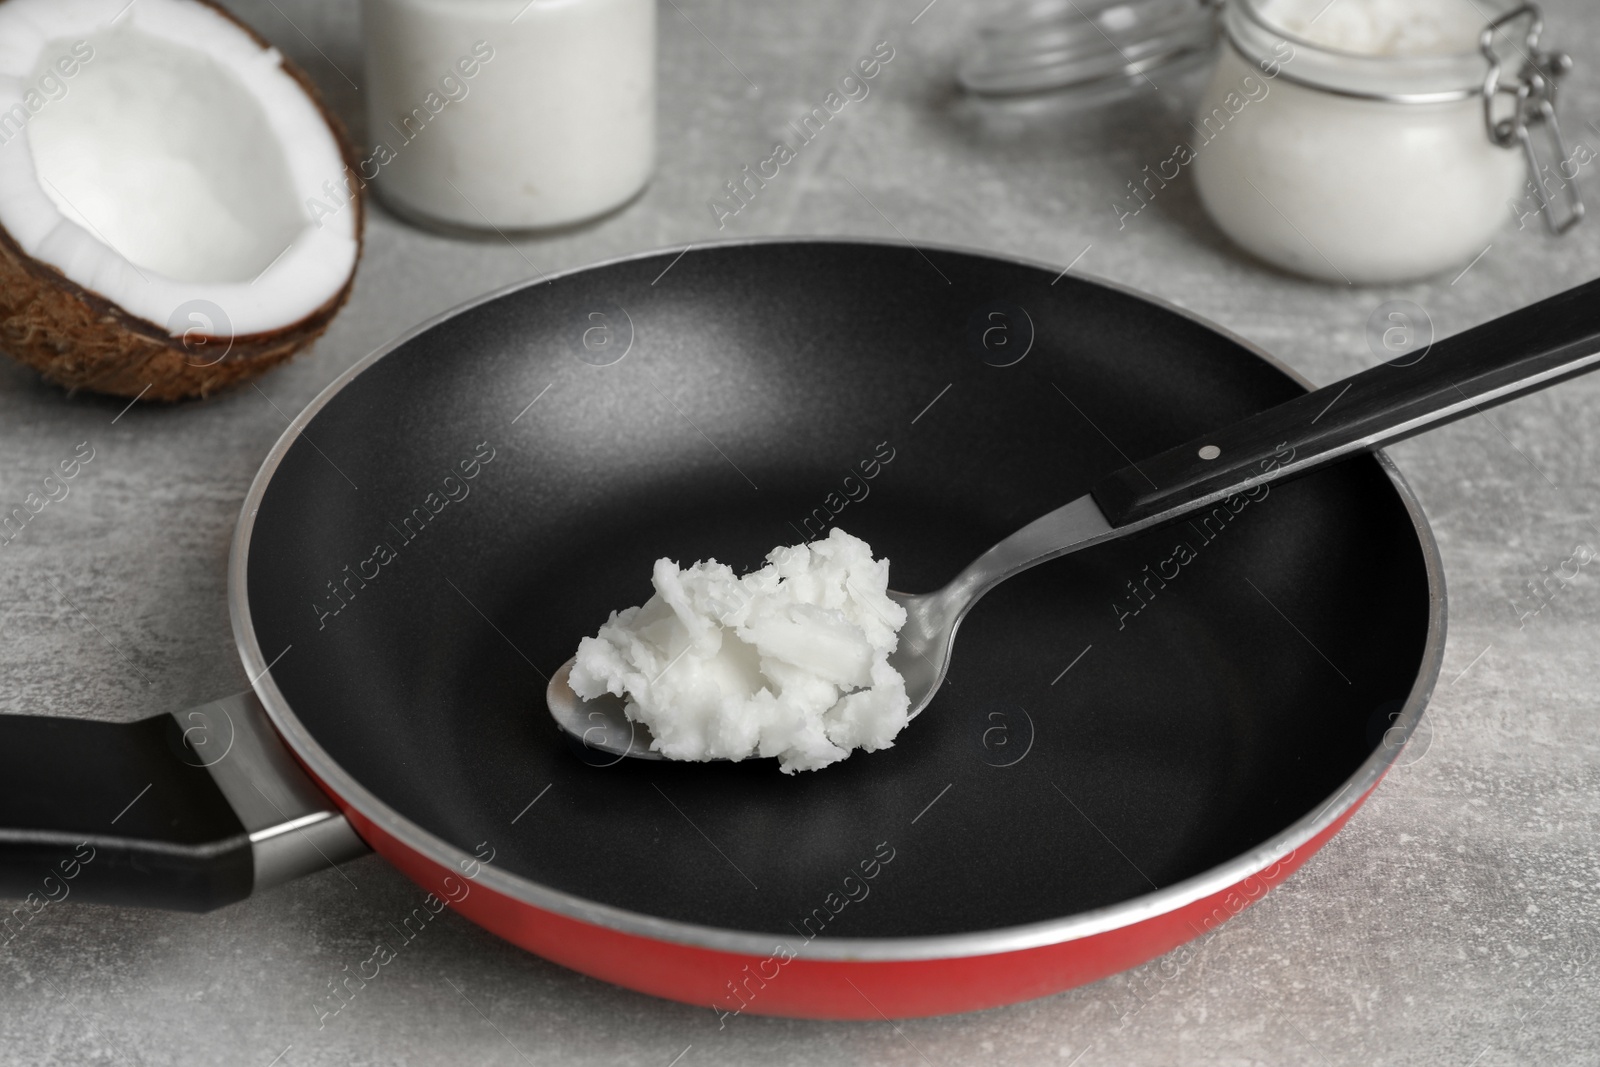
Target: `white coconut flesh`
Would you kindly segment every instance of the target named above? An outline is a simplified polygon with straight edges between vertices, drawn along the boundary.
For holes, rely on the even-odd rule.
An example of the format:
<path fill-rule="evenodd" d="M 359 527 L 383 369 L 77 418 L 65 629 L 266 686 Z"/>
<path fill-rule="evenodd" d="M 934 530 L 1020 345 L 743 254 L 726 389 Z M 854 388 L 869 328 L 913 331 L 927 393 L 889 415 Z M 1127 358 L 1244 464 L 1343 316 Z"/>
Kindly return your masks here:
<path fill-rule="evenodd" d="M 188 0 L 6 0 L 0 3 L 0 224 L 27 255 L 58 268 L 67 278 L 176 336 L 190 330 L 237 337 L 292 327 L 332 299 L 348 281 L 358 255 L 357 212 L 346 203 L 345 165 L 337 143 L 317 105 L 281 66 L 281 55 L 211 8 Z"/>

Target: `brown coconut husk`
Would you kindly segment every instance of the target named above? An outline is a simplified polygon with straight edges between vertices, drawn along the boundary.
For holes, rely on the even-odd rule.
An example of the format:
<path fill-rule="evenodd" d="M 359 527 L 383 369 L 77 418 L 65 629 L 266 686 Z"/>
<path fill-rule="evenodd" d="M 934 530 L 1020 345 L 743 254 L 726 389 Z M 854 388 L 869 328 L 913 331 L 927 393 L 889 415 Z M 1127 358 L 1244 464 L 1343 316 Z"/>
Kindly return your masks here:
<path fill-rule="evenodd" d="M 256 377 L 294 355 L 321 335 L 351 294 L 356 266 L 342 287 L 318 309 L 298 321 L 272 331 L 235 337 L 173 336 L 163 327 L 127 312 L 107 298 L 72 281 L 54 267 L 28 256 L 0 225 L 0 351 L 38 370 L 48 379 L 67 388 L 155 401 L 171 401 L 204 396 Z M 356 174 L 358 158 L 342 124 L 329 110 L 321 95 L 304 71 L 285 56 L 280 64 L 310 98 L 333 135 L 349 174 Z M 359 264 L 364 239 L 365 207 L 363 182 L 348 180 Z M 264 38 L 212 0 L 194 0 L 226 16 L 263 48 L 272 47 Z"/>

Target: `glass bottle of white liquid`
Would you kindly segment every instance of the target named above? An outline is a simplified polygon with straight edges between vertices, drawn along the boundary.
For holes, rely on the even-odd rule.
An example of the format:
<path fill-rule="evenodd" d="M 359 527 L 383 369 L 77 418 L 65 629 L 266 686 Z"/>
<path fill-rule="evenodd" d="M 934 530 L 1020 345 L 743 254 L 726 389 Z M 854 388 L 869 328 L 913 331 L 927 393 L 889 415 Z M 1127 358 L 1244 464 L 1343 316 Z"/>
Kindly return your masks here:
<path fill-rule="evenodd" d="M 368 135 L 358 170 L 360 181 L 373 183 L 385 205 L 424 224 L 503 231 L 557 227 L 599 216 L 627 202 L 643 188 L 653 171 L 655 154 L 656 13 L 654 0 L 362 0 Z"/>

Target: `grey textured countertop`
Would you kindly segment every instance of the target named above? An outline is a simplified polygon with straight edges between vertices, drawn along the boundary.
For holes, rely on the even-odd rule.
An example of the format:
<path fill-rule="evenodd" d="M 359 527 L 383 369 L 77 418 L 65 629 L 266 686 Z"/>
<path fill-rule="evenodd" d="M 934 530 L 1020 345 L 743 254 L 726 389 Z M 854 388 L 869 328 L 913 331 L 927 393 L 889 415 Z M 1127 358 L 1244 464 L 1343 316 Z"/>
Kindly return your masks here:
<path fill-rule="evenodd" d="M 1206 939 L 1174 976 L 1153 965 L 1045 1000 L 971 1015 L 909 1022 L 815 1023 L 741 1016 L 720 1030 L 714 1013 L 614 989 L 528 955 L 449 913 L 322 1030 L 312 1005 L 384 915 L 410 907 L 415 887 L 372 856 L 202 916 L 69 904 L 47 908 L 0 956 L 0 1062 L 8 1064 L 708 1064 L 1449 1064 L 1600 1064 L 1600 595 L 1587 572 L 1525 626 L 1512 606 L 1526 582 L 1600 536 L 1593 520 L 1600 507 L 1600 379 L 1587 377 L 1393 449 L 1433 522 L 1449 578 L 1451 619 L 1444 671 L 1420 739 L 1347 829 L 1287 883 Z M 716 235 L 706 199 L 877 40 L 898 52 L 866 101 L 850 110 L 722 235 L 849 234 L 957 244 L 1063 264 L 1153 292 L 1263 345 L 1315 381 L 1327 382 L 1375 362 L 1363 336 L 1369 314 L 1389 298 L 1421 303 L 1445 335 L 1600 274 L 1600 219 L 1561 241 L 1508 227 L 1465 275 L 1407 287 L 1355 288 L 1306 283 L 1250 263 L 1225 244 L 1181 179 L 1121 230 L 1111 204 L 1145 163 L 1163 159 L 1184 114 L 1173 90 L 1143 107 L 1076 119 L 979 115 L 952 91 L 953 52 L 976 6 L 960 0 L 778 3 L 677 0 L 662 6 L 661 171 L 640 200 L 602 223 L 544 239 L 463 241 L 422 233 L 374 209 L 354 299 L 315 349 L 260 383 L 198 404 L 152 409 L 58 391 L 17 366 L 0 365 L 0 499 L 16 500 L 86 439 L 96 452 L 65 500 L 50 504 L 0 558 L 0 712 L 131 719 L 177 709 L 246 688 L 227 618 L 224 564 L 245 487 L 288 419 L 341 371 L 392 336 L 470 297 L 535 274 Z M 359 134 L 361 66 L 354 0 L 252 0 L 228 5 L 303 64 Z M 1600 11 L 1577 0 L 1547 3 L 1553 31 L 1581 63 L 1563 105 L 1573 138 L 1600 147 Z M 1600 184 L 1591 168 L 1579 180 L 1597 206 Z"/>

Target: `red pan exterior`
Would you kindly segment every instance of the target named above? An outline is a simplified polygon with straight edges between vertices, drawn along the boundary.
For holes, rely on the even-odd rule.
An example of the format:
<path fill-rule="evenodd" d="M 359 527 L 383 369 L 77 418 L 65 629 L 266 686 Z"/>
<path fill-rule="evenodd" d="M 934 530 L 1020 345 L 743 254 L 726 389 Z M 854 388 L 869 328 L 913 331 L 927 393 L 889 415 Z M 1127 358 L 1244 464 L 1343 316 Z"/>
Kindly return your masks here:
<path fill-rule="evenodd" d="M 1099 980 L 1162 955 L 1231 918 L 1293 872 L 1336 833 L 1370 794 L 1370 789 L 1322 831 L 1288 855 L 1223 890 L 1178 908 L 1090 936 L 1032 948 L 984 955 L 900 961 L 807 960 L 775 939 L 771 956 L 744 955 L 626 933 L 548 911 L 496 891 L 430 859 L 334 797 L 357 832 L 378 854 L 474 923 L 531 952 L 579 972 L 632 990 L 711 1009 L 723 1019 L 741 1013 L 816 1019 L 872 1019 L 922 1017 L 974 1011 L 1042 997 Z"/>

